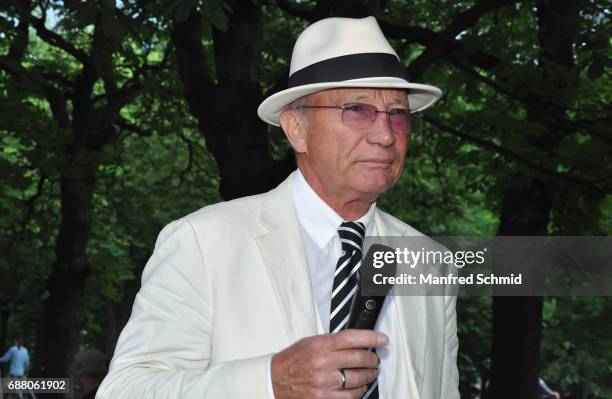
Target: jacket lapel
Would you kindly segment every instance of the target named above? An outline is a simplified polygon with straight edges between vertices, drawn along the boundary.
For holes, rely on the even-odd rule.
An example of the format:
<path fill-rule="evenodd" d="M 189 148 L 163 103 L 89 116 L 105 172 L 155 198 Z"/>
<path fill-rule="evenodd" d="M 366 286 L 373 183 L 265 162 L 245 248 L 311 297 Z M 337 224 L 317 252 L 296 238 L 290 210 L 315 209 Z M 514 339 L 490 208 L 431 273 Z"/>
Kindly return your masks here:
<path fill-rule="evenodd" d="M 311 283 L 299 225 L 294 204 L 292 184 L 293 173 L 276 188 L 267 193 L 264 197 L 259 220 L 267 232 L 255 238 L 263 261 L 266 267 L 283 318 L 283 322 L 290 342 L 294 342 L 304 337 L 314 335 L 318 332 Z"/>
<path fill-rule="evenodd" d="M 396 375 L 392 390 L 394 397 L 404 397 L 412 399 L 420 399 L 420 392 L 422 387 L 427 333 L 426 329 L 425 298 L 421 296 L 406 296 L 396 295 L 392 291 L 394 317 L 400 330 L 400 336 L 406 338 L 399 343 L 400 351 L 400 357 L 396 365 Z M 410 234 L 405 224 L 383 213 L 377 209 L 375 215 L 375 221 L 378 233 L 382 240 L 386 237 L 406 236 Z"/>

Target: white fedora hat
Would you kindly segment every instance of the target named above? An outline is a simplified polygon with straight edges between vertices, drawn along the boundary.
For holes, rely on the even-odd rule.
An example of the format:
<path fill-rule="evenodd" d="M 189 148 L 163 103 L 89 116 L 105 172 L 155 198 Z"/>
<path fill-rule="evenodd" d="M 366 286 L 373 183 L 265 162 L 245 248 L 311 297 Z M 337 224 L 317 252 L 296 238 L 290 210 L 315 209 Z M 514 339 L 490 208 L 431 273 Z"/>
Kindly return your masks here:
<path fill-rule="evenodd" d="M 265 122 L 278 126 L 280 113 L 292 102 L 304 96 L 326 89 L 348 87 L 385 88 L 407 89 L 410 109 L 414 113 L 430 106 L 441 97 L 442 93 L 439 88 L 429 85 L 408 82 L 405 70 L 396 53 L 383 34 L 375 18 L 371 16 L 363 19 L 341 18 L 328 18 L 315 22 L 302 32 L 295 43 L 292 55 L 287 89 L 276 93 L 265 99 L 258 108 L 258 115 Z"/>

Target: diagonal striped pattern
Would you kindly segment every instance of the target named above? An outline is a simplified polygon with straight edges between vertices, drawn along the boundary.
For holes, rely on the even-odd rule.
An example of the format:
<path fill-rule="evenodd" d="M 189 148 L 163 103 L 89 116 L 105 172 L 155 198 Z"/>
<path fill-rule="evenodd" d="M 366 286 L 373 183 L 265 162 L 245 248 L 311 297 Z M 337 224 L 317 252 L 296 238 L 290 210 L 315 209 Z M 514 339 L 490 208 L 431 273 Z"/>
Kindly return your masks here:
<path fill-rule="evenodd" d="M 331 303 L 330 316 L 330 332 L 336 332 L 345 328 L 348 322 L 352 299 L 357 289 L 357 273 L 361 265 L 362 251 L 363 240 L 365 236 L 365 226 L 360 222 L 343 222 L 338 229 L 338 233 L 341 241 L 342 251 L 342 255 L 338 261 L 334 275 Z M 378 399 L 379 395 L 378 390 L 378 378 L 371 383 L 368 387 L 368 389 L 361 399 Z"/>
<path fill-rule="evenodd" d="M 377 399 L 379 398 L 378 389 L 378 379 L 375 379 L 373 382 L 368 385 L 368 389 L 364 395 L 363 394 L 362 399 Z"/>
<path fill-rule="evenodd" d="M 351 300 L 357 288 L 357 272 L 361 264 L 361 258 L 362 254 L 361 250 L 365 233 L 365 226 L 360 222 L 343 222 L 338 229 L 338 233 L 341 241 L 342 251 L 342 255 L 338 261 L 334 275 L 331 301 L 330 316 L 330 332 L 336 332 L 344 329 L 348 321 L 351 303 Z"/>

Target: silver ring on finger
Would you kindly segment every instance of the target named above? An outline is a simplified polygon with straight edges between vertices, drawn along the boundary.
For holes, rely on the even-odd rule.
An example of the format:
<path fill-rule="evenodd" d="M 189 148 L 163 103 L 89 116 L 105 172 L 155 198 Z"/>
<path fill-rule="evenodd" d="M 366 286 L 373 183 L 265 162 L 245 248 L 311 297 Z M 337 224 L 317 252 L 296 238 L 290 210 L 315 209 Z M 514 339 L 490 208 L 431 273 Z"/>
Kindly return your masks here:
<path fill-rule="evenodd" d="M 339 371 L 341 375 L 341 389 L 346 389 L 346 385 L 347 379 L 345 374 L 345 370 L 343 369 L 339 369 Z"/>

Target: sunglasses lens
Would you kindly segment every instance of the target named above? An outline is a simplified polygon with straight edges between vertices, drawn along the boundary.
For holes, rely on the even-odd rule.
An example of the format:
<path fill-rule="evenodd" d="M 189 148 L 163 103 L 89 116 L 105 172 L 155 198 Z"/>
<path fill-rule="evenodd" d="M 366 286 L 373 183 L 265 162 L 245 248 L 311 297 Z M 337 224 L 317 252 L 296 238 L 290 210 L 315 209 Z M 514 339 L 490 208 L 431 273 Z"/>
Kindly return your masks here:
<path fill-rule="evenodd" d="M 378 112 L 376 107 L 370 104 L 355 103 L 343 105 L 342 120 L 346 126 L 359 129 L 363 129 L 371 127 L 378 116 Z M 415 130 L 415 126 L 411 126 L 411 119 L 419 119 L 413 117 L 408 109 L 399 108 L 390 110 L 384 117 L 388 117 L 392 130 L 398 133 L 408 133 Z"/>
<path fill-rule="evenodd" d="M 376 109 L 374 106 L 367 104 L 357 104 L 345 104 L 342 115 L 343 121 L 347 126 L 361 129 L 370 127 L 373 123 L 376 117 Z"/>
<path fill-rule="evenodd" d="M 409 111 L 406 109 L 391 109 L 389 116 L 392 128 L 396 132 L 401 132 L 406 133 L 410 132 L 410 119 L 411 117 Z"/>

